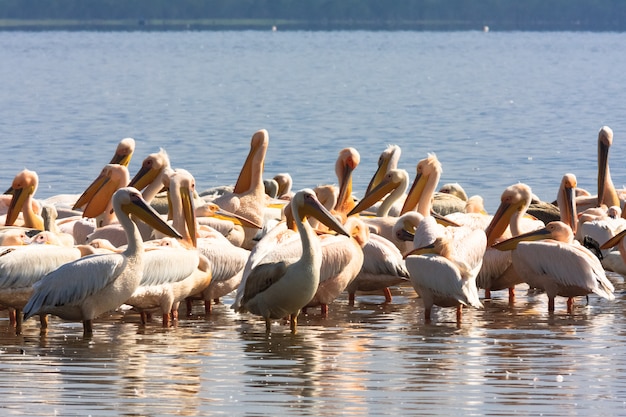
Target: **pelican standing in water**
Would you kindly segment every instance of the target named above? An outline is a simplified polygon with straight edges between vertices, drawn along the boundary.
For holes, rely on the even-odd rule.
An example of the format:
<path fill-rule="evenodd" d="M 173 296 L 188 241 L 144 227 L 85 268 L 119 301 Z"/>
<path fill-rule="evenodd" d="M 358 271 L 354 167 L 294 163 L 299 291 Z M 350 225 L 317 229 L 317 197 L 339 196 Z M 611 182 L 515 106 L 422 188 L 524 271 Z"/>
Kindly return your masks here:
<path fill-rule="evenodd" d="M 178 232 L 165 223 L 153 209 L 149 207 L 135 188 L 126 187 L 118 190 L 113 196 L 113 208 L 127 235 L 128 245 L 125 251 L 120 253 L 87 256 L 65 264 L 43 277 L 35 287 L 34 293 L 24 308 L 24 320 L 36 314 L 52 314 L 67 320 L 83 322 L 84 335 L 89 336 L 93 333 L 92 323 L 95 318 L 122 305 L 133 293 L 139 284 L 143 274 L 143 262 L 144 248 L 142 239 L 136 225 L 130 217 L 130 213 L 156 229 L 172 237 L 182 237 Z"/>
<path fill-rule="evenodd" d="M 494 247 L 500 250 L 514 250 L 512 255 L 513 265 L 518 273 L 531 287 L 544 289 L 548 297 L 548 311 L 552 313 L 555 309 L 555 296 L 567 297 L 567 311 L 571 314 L 573 307 L 573 299 L 577 296 L 584 296 L 593 293 L 609 300 L 614 300 L 614 287 L 608 279 L 598 258 L 589 250 L 575 241 L 572 229 L 566 224 L 560 221 L 550 223 L 543 228 L 498 243 Z"/>
<path fill-rule="evenodd" d="M 420 221 L 415 232 L 414 245 L 415 249 L 408 253 L 405 258 L 407 268 L 410 274 L 412 285 L 422 300 L 425 308 L 425 321 L 429 322 L 431 318 L 431 310 L 433 305 L 438 305 L 444 307 L 456 307 L 456 313 L 457 325 L 461 322 L 462 311 L 461 306 L 482 307 L 476 285 L 476 277 L 481 267 L 486 247 L 486 236 L 484 231 L 467 227 L 454 228 L 439 226 L 433 216 L 427 216 Z"/>
<path fill-rule="evenodd" d="M 319 240 L 311 227 L 305 220 L 306 216 L 313 216 L 338 233 L 349 235 L 343 227 L 319 202 L 312 189 L 305 189 L 296 193 L 292 199 L 291 206 L 292 213 L 302 244 L 302 255 L 299 259 L 276 260 L 270 263 L 260 263 L 250 270 L 249 274 L 244 276 L 232 308 L 240 313 L 248 311 L 264 318 L 267 332 L 271 331 L 271 319 L 277 319 L 289 316 L 292 333 L 296 333 L 297 325 L 297 318 L 301 309 L 309 303 L 318 289 L 322 259 L 322 254 Z M 279 245 L 275 250 L 281 250 Z"/>
<path fill-rule="evenodd" d="M 515 299 L 515 286 L 524 282 L 512 265 L 511 253 L 493 250 L 491 246 L 496 242 L 534 230 L 544 227 L 543 222 L 525 216 L 532 199 L 532 191 L 528 185 L 520 183 L 507 187 L 501 195 L 501 203 L 486 229 L 487 241 L 487 248 L 482 268 L 477 278 L 478 287 L 485 290 L 485 298 L 491 298 L 491 291 L 509 289 L 509 303 L 513 303 Z"/>

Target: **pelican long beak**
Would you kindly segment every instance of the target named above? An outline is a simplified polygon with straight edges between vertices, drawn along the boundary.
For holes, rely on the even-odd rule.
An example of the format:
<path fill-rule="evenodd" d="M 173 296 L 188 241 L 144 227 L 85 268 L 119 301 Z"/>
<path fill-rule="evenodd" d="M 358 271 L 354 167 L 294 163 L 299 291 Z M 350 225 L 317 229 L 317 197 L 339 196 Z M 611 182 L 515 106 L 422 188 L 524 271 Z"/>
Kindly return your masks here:
<path fill-rule="evenodd" d="M 142 190 L 155 180 L 161 171 L 153 166 L 143 165 L 142 166 L 135 175 L 129 183 L 128 186 L 131 186 L 139 190 Z"/>
<path fill-rule="evenodd" d="M 441 225 L 445 227 L 460 227 L 461 225 L 439 214 L 432 210 L 431 209 L 430 215 L 435 218 L 436 222 Z"/>
<path fill-rule="evenodd" d="M 421 196 L 423 193 L 425 188 L 428 181 L 428 176 L 418 173 L 415 178 L 413 183 L 410 188 L 408 193 L 404 204 L 401 210 L 400 215 L 404 214 L 407 212 L 416 210 Z"/>
<path fill-rule="evenodd" d="M 349 207 L 348 202 L 352 197 L 352 174 L 355 167 L 348 164 L 346 164 L 343 171 L 341 181 L 341 186 L 337 200 L 335 208 L 340 212 L 345 213 L 345 208 Z"/>
<path fill-rule="evenodd" d="M 492 246 L 494 248 L 503 251 L 512 250 L 516 249 L 517 245 L 521 242 L 526 241 L 534 241 L 546 239 L 552 237 L 551 232 L 544 227 L 540 229 L 517 236 L 498 243 Z"/>
<path fill-rule="evenodd" d="M 599 207 L 602 204 L 606 190 L 605 189 L 608 166 L 608 155 L 610 147 L 610 142 L 612 139 L 612 132 L 603 128 L 598 132 L 598 176 L 597 180 L 598 192 L 598 199 L 597 203 Z"/>
<path fill-rule="evenodd" d="M 126 214 L 135 216 L 154 229 L 168 236 L 182 239 L 182 235 L 163 220 L 157 212 L 144 200 L 139 196 L 133 196 L 130 203 L 121 206 Z"/>
<path fill-rule="evenodd" d="M 133 153 L 120 153 L 119 151 L 114 154 L 114 155 L 109 164 L 117 164 L 122 165 L 127 167 L 129 164 L 132 157 Z"/>
<path fill-rule="evenodd" d="M 21 210 L 29 195 L 31 195 L 34 193 L 34 189 L 33 185 L 28 187 L 15 189 L 11 188 L 12 190 L 12 198 L 7 212 L 5 224 L 7 226 L 12 226 L 15 222 Z"/>
<path fill-rule="evenodd" d="M 365 194 L 366 195 L 370 194 L 373 190 L 379 186 L 385 177 L 388 170 L 389 164 L 390 162 L 388 158 L 385 158 L 379 161 L 378 167 L 374 175 L 370 181 L 366 189 Z"/>
<path fill-rule="evenodd" d="M 399 186 L 399 183 L 395 182 L 389 178 L 383 177 L 375 187 L 365 194 L 363 198 L 359 202 L 347 215 L 350 216 L 358 213 L 370 207 L 376 203 Z"/>
<path fill-rule="evenodd" d="M 126 184 L 121 185 L 116 181 L 112 180 L 109 176 L 104 176 L 104 177 L 97 179 L 82 195 L 88 194 L 90 197 L 84 210 L 83 211 L 83 217 L 90 218 L 95 218 L 104 212 L 111 200 L 112 196 L 118 188 Z"/>
<path fill-rule="evenodd" d="M 600 249 L 610 249 L 618 245 L 622 239 L 626 236 L 626 229 L 625 229 L 614 236 L 608 240 L 603 244 L 600 247 Z"/>
<path fill-rule="evenodd" d="M 186 226 L 190 236 L 193 247 L 197 247 L 197 231 L 195 211 L 193 196 L 193 189 L 184 186 L 180 188 L 183 212 L 184 217 Z"/>
<path fill-rule="evenodd" d="M 524 201 L 519 202 L 514 204 L 502 202 L 501 203 L 485 231 L 487 238 L 487 247 L 492 246 L 497 239 L 505 232 L 510 222 L 511 217 L 515 212 L 520 210 L 524 205 Z"/>
<path fill-rule="evenodd" d="M 243 227 L 262 229 L 263 226 L 251 220 L 237 214 L 221 209 L 221 208 L 214 213 L 214 217 L 224 220 L 228 220 L 234 223 Z"/>
<path fill-rule="evenodd" d="M 350 236 L 349 232 L 345 230 L 342 224 L 316 199 L 307 199 L 305 204 L 302 208 L 300 213 L 304 216 L 308 215 L 314 217 L 330 229 L 338 233 L 346 236 Z"/>
<path fill-rule="evenodd" d="M 88 204 L 92 200 L 94 196 L 102 186 L 102 185 L 108 181 L 109 177 L 106 175 L 104 169 L 100 174 L 86 189 L 79 198 L 74 205 L 72 209 L 76 210 Z"/>
<path fill-rule="evenodd" d="M 575 193 L 575 188 L 565 187 L 562 191 L 563 195 L 564 207 L 559 207 L 561 218 L 565 223 L 569 225 L 574 233 L 576 233 L 578 220 L 576 212 Z"/>
<path fill-rule="evenodd" d="M 245 192 L 251 189 L 252 185 L 252 176 L 255 157 L 257 154 L 260 147 L 267 143 L 267 138 L 260 138 L 260 136 L 267 136 L 267 131 L 263 129 L 254 133 L 251 142 L 251 148 L 245 161 L 237 181 L 233 190 L 233 193 L 238 194 Z"/>
<path fill-rule="evenodd" d="M 410 256 L 415 255 L 433 254 L 437 254 L 437 252 L 434 243 L 429 245 L 428 245 L 418 248 L 416 248 L 410 251 L 403 255 L 403 259 L 405 259 Z"/>

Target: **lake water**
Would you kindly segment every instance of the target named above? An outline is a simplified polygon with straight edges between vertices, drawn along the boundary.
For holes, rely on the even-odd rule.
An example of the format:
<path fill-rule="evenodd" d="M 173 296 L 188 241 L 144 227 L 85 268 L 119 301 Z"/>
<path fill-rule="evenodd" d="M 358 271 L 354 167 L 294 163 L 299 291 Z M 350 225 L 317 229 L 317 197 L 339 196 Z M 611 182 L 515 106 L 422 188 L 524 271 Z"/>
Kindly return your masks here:
<path fill-rule="evenodd" d="M 400 165 L 414 175 L 416 162 L 434 151 L 444 166 L 443 182 L 460 182 L 469 194 L 482 194 L 488 211 L 493 212 L 505 187 L 522 180 L 542 199 L 553 200 L 563 173 L 576 173 L 580 186 L 596 192 L 597 131 L 606 124 L 616 132 L 610 160 L 614 183 L 626 185 L 626 99 L 626 33 L 374 32 L 275 32 L 178 32 L 156 33 L 51 32 L 43 33 L 0 32 L 0 77 L 2 81 L 0 131 L 5 158 L 0 167 L 0 187 L 8 188 L 14 175 L 25 167 L 40 173 L 39 198 L 82 192 L 109 159 L 122 137 L 135 137 L 138 147 L 129 169 L 135 173 L 144 157 L 162 147 L 170 154 L 173 165 L 193 172 L 199 189 L 235 182 L 254 130 L 267 128 L 271 136 L 265 167 L 266 177 L 285 171 L 292 173 L 296 189 L 335 182 L 334 163 L 341 147 L 353 146 L 361 153 L 361 163 L 354 173 L 354 192 L 361 195 L 374 171 L 380 152 L 391 142 L 402 146 Z M 81 325 L 53 319 L 48 333 L 41 336 L 36 320 L 27 321 L 23 335 L 15 336 L 4 313 L 0 311 L 0 407 L 5 415 L 292 415 L 315 416 L 354 415 L 626 415 L 626 326 L 624 304 L 626 286 L 619 275 L 610 275 L 617 288 L 613 303 L 592 296 L 588 307 L 581 299 L 573 315 L 567 315 L 562 298 L 554 315 L 548 315 L 546 295 L 527 294 L 521 285 L 514 305 L 509 307 L 504 293 L 496 293 L 483 310 L 467 310 L 461 328 L 456 327 L 452 309 L 436 309 L 432 324 L 424 325 L 422 304 L 410 287 L 396 288 L 393 303 L 384 306 L 382 296 L 361 296 L 351 308 L 344 296 L 331 306 L 327 320 L 314 311 L 301 318 L 297 336 L 278 324 L 269 338 L 260 319 L 230 312 L 231 296 L 208 319 L 200 315 L 181 320 L 177 328 L 161 329 L 159 319 L 142 329 L 135 314 L 117 314 L 97 320 L 93 339 L 83 341 Z"/>

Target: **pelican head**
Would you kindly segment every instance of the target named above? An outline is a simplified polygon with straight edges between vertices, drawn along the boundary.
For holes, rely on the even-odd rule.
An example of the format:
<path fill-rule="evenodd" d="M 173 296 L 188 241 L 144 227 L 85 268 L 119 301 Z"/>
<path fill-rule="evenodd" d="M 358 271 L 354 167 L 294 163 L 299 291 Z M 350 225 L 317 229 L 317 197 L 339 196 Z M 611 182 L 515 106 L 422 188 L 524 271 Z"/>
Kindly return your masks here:
<path fill-rule="evenodd" d="M 602 204 L 608 190 L 606 190 L 606 181 L 609 177 L 608 164 L 608 155 L 613 139 L 613 132 L 611 128 L 607 126 L 603 126 L 598 133 L 598 205 Z"/>
<path fill-rule="evenodd" d="M 348 214 L 348 216 L 358 213 L 370 207 L 388 194 L 400 187 L 404 188 L 402 192 L 408 187 L 408 173 L 402 169 L 391 169 L 374 188 L 371 189 Z"/>
<path fill-rule="evenodd" d="M 160 149 L 159 152 L 148 155 L 142 162 L 142 166 L 129 183 L 128 186 L 134 187 L 140 190 L 142 190 L 151 183 L 163 172 L 170 167 L 170 161 L 165 149 Z"/>
<path fill-rule="evenodd" d="M 377 169 L 366 189 L 365 194 L 369 194 L 383 179 L 386 174 L 392 169 L 396 169 L 401 155 L 401 148 L 397 145 L 389 145 L 379 156 Z"/>
<path fill-rule="evenodd" d="M 575 175 L 571 173 L 568 173 L 563 176 L 559 189 L 559 193 L 557 197 L 557 205 L 558 205 L 562 221 L 569 225 L 575 233 L 577 228 L 577 223 L 578 219 L 576 213 L 575 190 L 577 186 L 577 180 Z"/>
<path fill-rule="evenodd" d="M 307 216 L 311 216 L 315 218 L 332 230 L 338 233 L 349 237 L 350 235 L 334 216 L 320 203 L 312 189 L 303 189 L 294 195 L 291 204 L 292 213 L 294 218 L 304 222 Z"/>
<path fill-rule="evenodd" d="M 148 225 L 158 231 L 168 236 L 182 239 L 182 235 L 165 222 L 160 216 L 143 198 L 140 192 L 133 187 L 124 187 L 115 191 L 112 198 L 114 209 L 120 219 L 120 211 L 129 216 L 132 215 L 141 220 Z"/>
<path fill-rule="evenodd" d="M 117 164 L 107 164 L 96 179 L 84 192 L 74 206 L 74 209 L 86 205 L 82 216 L 89 218 L 95 218 L 105 211 L 109 203 L 114 192 L 120 188 L 127 186 L 129 179 L 128 169 L 125 166 Z"/>
<path fill-rule="evenodd" d="M 349 211 L 352 207 L 352 174 L 360 162 L 360 155 L 356 149 L 351 147 L 341 149 L 335 167 L 335 171 L 338 179 L 340 188 L 337 203 L 335 209 L 340 212 L 345 213 Z"/>
<path fill-rule="evenodd" d="M 38 187 L 38 176 L 36 172 L 25 169 L 17 174 L 14 179 L 10 188 L 4 194 L 12 194 L 12 198 L 7 212 L 5 225 L 10 226 L 14 224 L 20 212 L 24 207 L 25 204 L 29 204 Z M 26 226 L 43 230 L 43 218 L 40 222 L 38 219 L 34 223 Z M 29 211 L 32 211 L 32 208 L 28 207 Z"/>
<path fill-rule="evenodd" d="M 116 149 L 116 151 L 113 157 L 109 163 L 112 164 L 117 164 L 127 166 L 129 165 L 131 159 L 135 149 L 135 140 L 132 138 L 123 138 L 119 143 Z"/>
<path fill-rule="evenodd" d="M 416 176 L 412 185 L 409 191 L 406 199 L 401 211 L 401 214 L 417 209 L 426 217 L 430 211 L 430 199 L 439 180 L 442 173 L 442 167 L 435 154 L 429 154 L 428 157 L 419 161 L 416 168 Z M 421 201 L 423 195 L 428 197 L 428 204 L 423 204 L 428 206 L 428 209 L 420 207 L 421 203 L 426 203 Z"/>
<path fill-rule="evenodd" d="M 509 224 L 512 216 L 515 214 L 524 214 L 530 205 L 532 197 L 532 191 L 528 185 L 520 183 L 507 187 L 501 196 L 501 202 L 498 208 L 486 230 L 487 240 L 487 247 L 491 246 L 505 231 Z"/>

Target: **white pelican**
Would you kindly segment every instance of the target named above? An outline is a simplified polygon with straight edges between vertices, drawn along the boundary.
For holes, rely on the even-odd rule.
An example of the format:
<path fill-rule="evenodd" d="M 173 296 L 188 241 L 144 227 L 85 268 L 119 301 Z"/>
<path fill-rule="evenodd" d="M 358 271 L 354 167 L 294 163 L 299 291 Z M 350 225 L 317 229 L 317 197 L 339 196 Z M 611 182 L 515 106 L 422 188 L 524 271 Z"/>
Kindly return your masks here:
<path fill-rule="evenodd" d="M 123 138 L 118 144 L 115 151 L 114 155 L 108 164 L 117 164 L 125 166 L 128 166 L 129 164 L 135 149 L 135 140 L 129 137 L 127 138 Z"/>
<path fill-rule="evenodd" d="M 155 208 L 160 214 L 167 214 L 167 202 L 159 201 L 157 204 L 154 200 L 157 195 L 163 188 L 167 177 L 171 174 L 172 170 L 169 158 L 165 150 L 161 148 L 158 153 L 149 154 L 142 162 L 142 166 L 128 184 L 128 186 L 134 187 L 141 191 L 143 198 Z"/>
<path fill-rule="evenodd" d="M 162 238 L 147 245 L 144 257 L 144 267 L 143 276 L 140 283 L 131 296 L 124 303 L 132 307 L 141 314 L 142 324 L 146 324 L 146 314 L 158 311 L 162 314 L 162 326 L 168 328 L 172 322 L 176 323 L 178 319 L 178 309 L 180 302 L 204 290 L 210 284 L 212 275 L 210 262 L 196 250 L 184 246 L 178 241 L 171 238 Z"/>
<path fill-rule="evenodd" d="M 364 248 L 370 238 L 369 230 L 362 220 L 353 217 L 347 219 L 344 225 L 350 236 L 324 234 L 320 236 L 322 255 L 322 262 L 319 286 L 312 300 L 307 304 L 305 308 L 320 306 L 322 317 L 328 317 L 328 305 L 338 297 L 362 271 L 364 259 Z"/>
<path fill-rule="evenodd" d="M 292 213 L 302 245 L 302 256 L 295 261 L 291 259 L 283 260 L 276 260 L 270 263 L 260 263 L 251 269 L 248 275 L 244 275 L 232 308 L 239 312 L 249 312 L 262 316 L 265 320 L 267 333 L 271 331 L 271 319 L 290 317 L 291 331 L 295 334 L 297 326 L 297 318 L 301 309 L 309 303 L 315 294 L 319 286 L 320 271 L 322 260 L 320 242 L 312 228 L 304 220 L 307 215 L 315 216 L 327 226 L 341 234 L 348 235 L 342 225 L 319 203 L 312 189 L 305 189 L 296 193 L 292 199 L 291 206 Z M 281 250 L 279 245 L 275 250 Z"/>
<path fill-rule="evenodd" d="M 349 296 L 349 304 L 354 306 L 356 292 L 374 292 L 382 290 L 386 303 L 392 302 L 392 295 L 389 287 L 402 284 L 408 282 L 409 277 L 409 273 L 406 268 L 402 254 L 398 248 L 391 242 L 384 237 L 374 234 L 370 234 L 369 238 L 363 247 L 364 257 L 363 265 L 359 273 L 355 279 L 351 281 L 346 289 Z"/>
<path fill-rule="evenodd" d="M 457 324 L 460 324 L 462 312 L 461 305 L 482 308 L 476 285 L 476 277 L 481 267 L 486 247 L 486 234 L 481 230 L 473 230 L 467 227 L 463 228 L 444 227 L 436 223 L 435 217 L 427 216 L 422 219 L 416 229 L 414 243 L 415 248 L 406 255 L 405 262 L 410 274 L 411 283 L 424 303 L 426 323 L 431 320 L 431 310 L 433 305 L 457 308 Z"/>
<path fill-rule="evenodd" d="M 597 195 L 584 195 L 576 198 L 577 209 L 581 212 L 588 209 L 605 205 L 606 207 L 617 206 L 621 207 L 622 205 L 618 194 L 613 183 L 610 173 L 608 158 L 609 151 L 613 141 L 613 132 L 611 128 L 607 126 L 603 126 L 598 133 L 598 156 L 598 170 L 597 181 L 598 191 Z"/>
<path fill-rule="evenodd" d="M 376 217 L 368 217 L 362 216 L 362 220 L 369 226 L 370 231 L 386 238 L 394 243 L 402 251 L 408 250 L 404 242 L 400 242 L 394 239 L 393 229 L 399 218 L 389 215 L 389 213 L 393 205 L 401 198 L 408 187 L 409 177 L 407 170 L 397 169 L 392 169 L 382 178 L 378 184 L 364 196 L 348 214 L 349 217 L 364 210 L 383 198 L 382 202 L 378 206 Z"/>
<path fill-rule="evenodd" d="M 40 214 L 33 211 L 33 198 L 38 186 L 38 176 L 36 172 L 25 169 L 17 174 L 13 180 L 11 187 L 7 192 L 13 194 L 6 217 L 5 225 L 10 226 L 14 225 L 20 213 L 22 213 L 22 222 L 21 226 L 40 230 L 44 230 L 43 219 Z"/>
<path fill-rule="evenodd" d="M 109 240 L 112 244 L 118 247 L 127 244 L 127 235 L 122 226 L 118 221 L 115 213 L 112 209 L 112 196 L 116 190 L 127 186 L 129 179 L 129 174 L 126 166 L 115 164 L 109 164 L 104 167 L 100 175 L 84 192 L 76 204 L 75 208 L 78 208 L 78 204 L 84 205 L 83 216 L 87 218 L 94 218 L 96 227 L 87 237 L 86 241 L 80 242 L 75 234 L 75 238 L 78 244 L 88 243 L 92 240 L 102 238 Z"/>
<path fill-rule="evenodd" d="M 339 182 L 339 193 L 336 204 L 332 212 L 343 217 L 343 221 L 347 217 L 347 213 L 351 211 L 355 204 L 352 194 L 352 187 L 353 183 L 352 176 L 353 172 L 360 163 L 360 155 L 356 149 L 351 147 L 347 147 L 339 151 L 339 154 L 335 164 L 335 172 Z"/>
<path fill-rule="evenodd" d="M 279 173 L 272 178 L 278 183 L 277 199 L 281 199 L 290 200 L 294 193 L 292 190 L 293 179 L 289 173 Z"/>
<path fill-rule="evenodd" d="M 398 164 L 401 153 L 401 148 L 397 145 L 389 145 L 381 154 L 378 159 L 377 168 L 366 189 L 364 195 L 369 195 L 375 187 L 376 189 L 390 171 L 398 169 Z M 408 172 L 407 174 L 407 185 L 395 201 L 390 200 L 387 202 L 388 206 L 387 214 L 398 217 L 405 197 L 404 193 L 408 187 Z M 379 214 L 380 210 L 379 203 L 375 202 L 368 207 L 362 207 L 363 210 L 369 209 L 375 209 Z M 381 216 L 381 214 L 376 215 Z"/>
<path fill-rule="evenodd" d="M 175 323 L 178 319 L 178 309 L 180 302 L 205 290 L 212 280 L 212 263 L 197 250 L 196 227 L 193 202 L 195 191 L 195 181 L 192 175 L 186 170 L 171 172 L 167 180 L 168 190 L 168 199 L 171 205 L 172 225 L 175 230 L 180 231 L 182 238 L 181 242 L 177 242 L 170 238 L 164 238 L 157 241 L 150 241 L 151 245 L 157 244 L 157 248 L 146 251 L 144 261 L 144 274 L 140 285 L 126 303 L 142 313 L 142 322 L 145 322 L 145 313 L 159 308 L 162 314 L 164 327 L 169 327 L 171 318 Z"/>
<path fill-rule="evenodd" d="M 584 296 L 593 293 L 609 300 L 614 300 L 614 287 L 608 279 L 598 258 L 589 250 L 575 241 L 572 229 L 566 224 L 560 221 L 550 223 L 543 228 L 498 243 L 495 248 L 501 250 L 514 250 L 512 256 L 514 266 L 520 276 L 532 287 L 544 289 L 548 297 L 548 311 L 553 312 L 555 308 L 555 296 L 567 297 L 567 311 L 571 314 L 573 306 L 573 298 L 577 296 Z"/>
<path fill-rule="evenodd" d="M 544 227 L 543 222 L 525 216 L 532 198 L 532 191 L 528 185 L 520 183 L 507 187 L 501 195 L 501 203 L 485 231 L 487 236 L 487 248 L 482 268 L 477 278 L 478 287 L 485 290 L 485 298 L 490 298 L 491 291 L 509 289 L 509 302 L 513 304 L 515 297 L 514 286 L 524 282 L 513 267 L 510 253 L 499 251 L 489 248 L 495 243 L 513 236 L 517 236 L 529 231 Z"/>
<path fill-rule="evenodd" d="M 78 249 L 65 247 L 57 245 L 24 244 L 17 246 L 5 246 L 0 249 L 0 304 L 16 310 L 16 332 L 21 333 L 22 316 L 21 312 L 33 292 L 33 285 L 45 275 L 66 263 L 80 258 L 81 253 Z M 46 316 L 41 314 L 41 322 L 44 329 L 47 325 Z"/>
<path fill-rule="evenodd" d="M 251 141 L 251 148 L 249 153 L 240 173 L 232 193 L 225 193 L 212 201 L 225 210 L 243 217 L 258 225 L 262 225 L 264 218 L 264 212 L 267 206 L 267 197 L 265 193 L 262 175 L 263 177 L 264 162 L 269 142 L 269 135 L 266 129 L 261 129 L 253 134 Z M 248 249 L 255 245 L 254 238 L 258 232 L 258 229 L 245 227 L 245 239 L 241 247 Z"/>
<path fill-rule="evenodd" d="M 92 335 L 92 320 L 102 314 L 118 307 L 128 299 L 140 283 L 143 273 L 143 261 L 144 249 L 142 240 L 134 221 L 130 219 L 130 214 L 144 221 L 156 229 L 173 237 L 181 237 L 179 233 L 166 224 L 153 209 L 149 207 L 135 188 L 125 187 L 116 191 L 113 197 L 114 212 L 128 235 L 128 245 L 124 253 L 87 256 L 65 264 L 48 274 L 39 281 L 32 296 L 24 308 L 24 319 L 36 314 L 53 314 L 67 320 L 83 320 L 84 335 Z"/>

